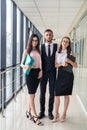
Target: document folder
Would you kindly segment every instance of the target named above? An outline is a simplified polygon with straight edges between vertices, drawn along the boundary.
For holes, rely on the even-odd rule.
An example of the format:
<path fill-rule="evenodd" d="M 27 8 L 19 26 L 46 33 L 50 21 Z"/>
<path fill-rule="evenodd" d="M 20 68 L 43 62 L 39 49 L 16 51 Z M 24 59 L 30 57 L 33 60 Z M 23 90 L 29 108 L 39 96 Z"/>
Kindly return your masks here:
<path fill-rule="evenodd" d="M 72 72 L 72 68 L 73 68 L 71 64 L 69 63 L 68 62 L 68 66 L 62 68 L 65 70 L 69 72 Z M 67 58 L 68 58 L 72 61 L 75 62 L 76 59 L 77 58 L 72 55 L 68 55 Z"/>
<path fill-rule="evenodd" d="M 34 59 L 28 54 L 26 54 L 25 61 L 24 60 L 24 65 L 32 66 L 34 62 Z M 24 72 L 25 75 L 29 75 L 30 71 L 30 69 L 26 70 L 28 69 L 24 69 L 23 68 Z"/>

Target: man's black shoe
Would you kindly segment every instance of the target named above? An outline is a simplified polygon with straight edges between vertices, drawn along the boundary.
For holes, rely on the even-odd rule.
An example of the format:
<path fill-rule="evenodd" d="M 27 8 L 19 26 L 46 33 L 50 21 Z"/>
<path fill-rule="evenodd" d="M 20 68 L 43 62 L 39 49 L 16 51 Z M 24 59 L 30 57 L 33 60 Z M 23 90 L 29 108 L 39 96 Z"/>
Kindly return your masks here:
<path fill-rule="evenodd" d="M 53 120 L 54 117 L 52 113 L 49 113 L 48 116 L 50 120 Z"/>
<path fill-rule="evenodd" d="M 41 119 L 45 117 L 45 114 L 41 113 L 39 113 L 38 118 Z"/>

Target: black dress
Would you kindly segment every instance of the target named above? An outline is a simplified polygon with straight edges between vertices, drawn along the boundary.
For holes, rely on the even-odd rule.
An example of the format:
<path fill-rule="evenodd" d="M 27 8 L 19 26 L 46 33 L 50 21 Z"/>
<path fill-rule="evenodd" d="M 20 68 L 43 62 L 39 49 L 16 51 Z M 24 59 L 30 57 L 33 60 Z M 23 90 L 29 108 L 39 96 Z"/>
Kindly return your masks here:
<path fill-rule="evenodd" d="M 72 73 L 67 71 L 62 68 L 64 67 L 59 67 L 58 72 L 58 73 L 55 84 L 55 96 L 59 96 L 70 95 L 72 94 L 73 84 L 74 76 L 72 71 Z"/>
<path fill-rule="evenodd" d="M 62 66 L 58 68 L 58 72 L 55 84 L 55 96 L 59 96 L 72 95 L 73 85 L 74 77 L 72 69 L 72 66 L 69 64 L 67 68 L 66 68 Z M 71 58 L 70 60 L 72 60 Z"/>
<path fill-rule="evenodd" d="M 35 94 L 37 90 L 39 83 L 40 79 L 38 79 L 38 75 L 40 70 L 40 68 L 35 68 L 37 69 L 31 69 L 30 74 L 28 75 L 26 75 L 26 82 L 27 86 L 29 95 L 30 94 Z"/>

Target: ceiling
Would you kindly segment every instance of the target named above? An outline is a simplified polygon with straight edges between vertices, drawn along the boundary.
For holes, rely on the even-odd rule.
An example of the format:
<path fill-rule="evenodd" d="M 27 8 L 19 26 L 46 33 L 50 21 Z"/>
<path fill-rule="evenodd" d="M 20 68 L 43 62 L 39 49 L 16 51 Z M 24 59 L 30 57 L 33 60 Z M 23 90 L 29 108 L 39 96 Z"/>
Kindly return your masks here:
<path fill-rule="evenodd" d="M 65 35 L 69 28 L 72 23 L 72 22 L 79 11 L 82 5 L 85 0 L 13 0 L 18 6 L 22 11 L 36 27 L 43 35 L 45 29 L 49 28 L 53 30 L 54 34 L 54 38 L 60 38 Z"/>

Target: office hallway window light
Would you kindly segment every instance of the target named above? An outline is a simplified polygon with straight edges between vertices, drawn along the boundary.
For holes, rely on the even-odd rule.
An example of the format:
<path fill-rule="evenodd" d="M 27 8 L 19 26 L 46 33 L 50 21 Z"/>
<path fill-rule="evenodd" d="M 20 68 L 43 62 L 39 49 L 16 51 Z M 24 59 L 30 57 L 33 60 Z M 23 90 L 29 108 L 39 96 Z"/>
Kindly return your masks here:
<path fill-rule="evenodd" d="M 1 68 L 1 0 L 0 1 L 0 70 Z M 1 107 L 1 74 L 0 76 L 0 109 Z"/>
<path fill-rule="evenodd" d="M 20 11 L 17 7 L 17 62 L 16 60 L 17 64 L 20 63 L 20 27 L 21 23 L 20 25 L 21 20 L 20 22 L 20 18 L 21 14 L 20 16 Z"/>
<path fill-rule="evenodd" d="M 13 12 L 13 4 L 11 0 L 6 0 L 6 67 L 11 66 L 12 66 L 12 50 L 13 44 L 12 39 L 13 41 L 13 34 L 12 36 L 13 32 L 12 28 L 13 24 L 13 14 L 12 16 Z M 6 73 L 6 87 L 7 85 L 6 90 L 6 101 L 8 101 L 12 96 L 12 70 Z"/>
<path fill-rule="evenodd" d="M 20 76 L 19 78 L 20 72 L 20 68 L 17 68 L 17 77 L 16 75 L 17 79 L 16 85 L 15 83 L 17 90 L 16 88 L 17 92 L 20 88 Z"/>
<path fill-rule="evenodd" d="M 0 70 L 1 68 L 1 0 L 0 1 Z"/>
<path fill-rule="evenodd" d="M 17 50 L 16 48 L 17 52 L 16 57 L 17 57 L 16 62 L 16 64 L 20 63 L 20 35 L 21 31 L 20 33 L 21 28 L 20 24 L 21 26 L 21 19 L 20 21 L 21 17 L 21 13 L 19 9 L 17 7 Z M 20 68 L 18 68 L 16 72 L 18 72 L 15 74 L 17 74 L 16 78 L 17 76 L 17 82 L 16 86 L 17 88 L 17 92 L 20 88 L 20 76 L 19 78 L 20 72 Z"/>
<path fill-rule="evenodd" d="M 11 0 L 6 0 L 6 67 L 13 65 L 12 64 L 12 43 L 13 35 L 12 37 L 13 32 L 12 28 L 13 24 L 11 23 L 13 23 L 13 19 L 12 12 L 13 14 L 12 7 L 13 9 L 13 4 Z"/>
<path fill-rule="evenodd" d="M 23 51 L 25 49 L 26 45 L 26 17 L 24 16 L 23 18 L 24 22 L 22 23 L 24 23 L 23 28 Z"/>
<path fill-rule="evenodd" d="M 1 107 L 1 74 L 0 76 L 0 109 Z"/>
<path fill-rule="evenodd" d="M 6 71 L 6 101 L 8 101 L 12 96 L 13 95 L 12 90 L 12 71 L 8 71 L 7 73 Z"/>
<path fill-rule="evenodd" d="M 23 16 L 23 51 L 26 47 L 26 18 L 27 17 Z M 25 82 L 25 75 L 23 75 L 23 85 Z M 23 70 L 22 71 L 23 73 Z"/>
<path fill-rule="evenodd" d="M 76 85 L 76 91 L 79 96 L 80 99 L 83 105 L 87 112 L 87 52 L 86 54 L 87 50 L 87 12 L 86 12 L 83 17 L 79 22 L 74 29 L 74 30 L 72 30 L 72 39 L 74 39 L 74 49 L 76 54 L 78 65 L 78 69 L 74 70 L 75 76 L 74 82 Z M 75 31 L 75 35 L 73 35 L 73 31 L 74 31 Z"/>

